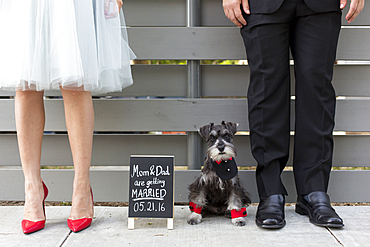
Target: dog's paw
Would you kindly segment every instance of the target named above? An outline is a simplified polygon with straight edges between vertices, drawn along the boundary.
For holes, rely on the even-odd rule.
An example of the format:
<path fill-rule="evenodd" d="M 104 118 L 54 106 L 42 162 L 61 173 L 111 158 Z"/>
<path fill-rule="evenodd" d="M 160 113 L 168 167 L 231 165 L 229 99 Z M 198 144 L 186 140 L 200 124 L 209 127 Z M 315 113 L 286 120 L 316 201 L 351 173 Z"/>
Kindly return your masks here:
<path fill-rule="evenodd" d="M 246 221 L 244 217 L 238 217 L 240 218 L 236 218 L 232 219 L 232 223 L 236 226 L 244 226 L 246 225 Z"/>
<path fill-rule="evenodd" d="M 192 212 L 188 217 L 187 223 L 191 225 L 195 225 L 201 223 L 202 219 L 202 215 L 197 213 Z"/>

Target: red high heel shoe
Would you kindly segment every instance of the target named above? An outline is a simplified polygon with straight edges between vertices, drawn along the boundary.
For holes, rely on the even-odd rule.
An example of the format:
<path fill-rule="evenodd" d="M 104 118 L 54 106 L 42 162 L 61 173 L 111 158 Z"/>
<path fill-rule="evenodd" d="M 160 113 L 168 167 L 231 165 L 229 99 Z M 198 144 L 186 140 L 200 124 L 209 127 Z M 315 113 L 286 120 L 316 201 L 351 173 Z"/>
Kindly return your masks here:
<path fill-rule="evenodd" d="M 45 219 L 45 220 L 37 221 L 33 221 L 25 219 L 22 220 L 21 224 L 23 232 L 26 234 L 32 233 L 40 230 L 44 228 L 45 226 L 46 218 L 45 211 L 45 205 L 44 203 L 46 198 L 48 194 L 48 189 L 44 183 L 42 180 L 42 182 L 44 191 L 43 208 Z"/>
<path fill-rule="evenodd" d="M 74 219 L 67 219 L 68 228 L 74 232 L 78 232 L 85 229 L 90 226 L 92 221 L 92 217 L 87 217 L 79 219 L 72 220 Z M 93 203 L 93 193 L 91 187 L 90 189 L 92 200 Z"/>

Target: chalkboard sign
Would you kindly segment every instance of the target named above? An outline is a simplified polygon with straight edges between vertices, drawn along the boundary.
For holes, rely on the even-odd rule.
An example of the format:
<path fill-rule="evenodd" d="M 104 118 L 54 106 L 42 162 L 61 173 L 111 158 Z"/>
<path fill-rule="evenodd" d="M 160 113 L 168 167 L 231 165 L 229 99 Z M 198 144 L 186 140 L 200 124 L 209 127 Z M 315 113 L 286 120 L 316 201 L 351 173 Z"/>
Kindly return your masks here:
<path fill-rule="evenodd" d="M 129 207 L 129 212 L 128 217 L 135 218 L 173 218 L 174 208 L 174 156 L 131 156 L 130 162 Z"/>

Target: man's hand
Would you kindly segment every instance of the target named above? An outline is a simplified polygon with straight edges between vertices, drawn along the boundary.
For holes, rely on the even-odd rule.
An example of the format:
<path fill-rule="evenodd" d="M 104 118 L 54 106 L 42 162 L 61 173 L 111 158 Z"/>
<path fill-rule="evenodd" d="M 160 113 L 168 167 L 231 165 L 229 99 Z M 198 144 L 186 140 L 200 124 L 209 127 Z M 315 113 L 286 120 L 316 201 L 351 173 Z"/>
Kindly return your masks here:
<path fill-rule="evenodd" d="M 350 23 L 351 23 L 363 9 L 365 4 L 365 0 L 351 0 L 350 7 L 350 8 L 345 18 L 349 24 Z M 346 6 L 347 2 L 347 0 L 340 0 L 340 8 L 342 9 Z"/>
<path fill-rule="evenodd" d="M 241 7 L 242 4 L 243 8 L 243 9 L 246 14 L 250 14 L 249 5 L 249 4 L 248 0 L 223 0 L 223 6 L 226 17 L 227 17 L 236 25 L 241 28 L 243 25 L 247 25 L 247 23 L 242 14 Z"/>

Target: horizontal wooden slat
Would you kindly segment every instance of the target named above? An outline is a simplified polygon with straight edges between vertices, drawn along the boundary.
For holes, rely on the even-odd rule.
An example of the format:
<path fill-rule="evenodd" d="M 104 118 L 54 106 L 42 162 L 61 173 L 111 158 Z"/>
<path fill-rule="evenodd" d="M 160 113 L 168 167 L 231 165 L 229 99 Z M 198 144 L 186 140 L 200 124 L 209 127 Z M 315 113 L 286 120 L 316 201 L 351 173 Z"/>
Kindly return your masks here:
<path fill-rule="evenodd" d="M 250 73 L 248 66 L 234 65 L 222 65 L 220 66 L 206 65 L 201 67 L 202 81 L 202 95 L 206 97 L 213 97 L 218 96 L 222 97 L 226 96 L 230 97 L 237 96 L 241 97 L 246 96 Z M 334 68 L 333 84 L 336 90 L 337 95 L 342 96 L 370 96 L 370 65 L 336 65 Z M 294 90 L 295 86 L 294 73 L 294 67 L 291 66 L 292 95 L 295 95 Z"/>
<path fill-rule="evenodd" d="M 99 134 L 94 136 L 94 142 L 92 160 L 92 166 L 128 166 L 130 155 L 140 154 L 147 155 L 155 154 L 168 155 L 174 155 L 176 158 L 176 165 L 183 166 L 187 166 L 187 135 L 125 135 Z M 370 153 L 367 148 L 370 146 L 370 136 L 334 136 L 334 153 L 333 166 L 338 167 L 370 167 Z M 49 135 L 44 135 L 41 166 L 72 166 L 72 158 L 67 135 Z M 19 166 L 20 164 L 16 135 L 14 134 L 0 135 L 0 158 L 0 166 Z M 234 137 L 238 155 L 236 159 L 239 166 L 255 166 L 256 162 L 253 158 L 250 151 L 250 141 L 249 136 L 242 135 L 238 135 Z M 204 158 L 207 147 L 203 140 L 201 154 Z M 293 137 L 291 137 L 290 157 L 293 153 Z M 290 158 L 287 165 L 292 167 L 292 158 Z M 196 164 L 200 166 L 204 164 Z"/>
<path fill-rule="evenodd" d="M 356 131 L 360 132 L 365 131 L 370 131 L 369 125 L 370 121 L 369 117 L 370 101 L 358 99 L 352 100 L 338 100 L 337 103 L 336 117 L 335 120 L 336 121 L 335 130 L 340 131 Z"/>
<path fill-rule="evenodd" d="M 364 193 L 358 187 L 365 188 L 370 187 L 370 171 L 332 171 L 328 194 L 331 195 L 331 202 L 370 202 L 370 197 L 369 193 Z M 128 180 L 129 172 L 122 170 L 108 170 L 104 171 L 100 170 L 92 170 L 90 173 L 95 202 L 105 202 L 109 201 L 118 202 L 128 202 Z M 50 191 L 47 201 L 71 201 L 72 195 L 73 170 L 42 170 L 42 176 Z M 0 177 L 5 178 L 0 180 L 0 200 L 24 200 L 24 180 L 22 171 L 19 169 L 0 169 Z M 175 202 L 188 202 L 188 185 L 192 183 L 200 173 L 200 171 L 175 171 Z M 239 171 L 239 176 L 243 185 L 250 195 L 253 202 L 258 202 L 257 192 L 255 182 L 255 171 Z M 293 174 L 291 171 L 283 171 L 282 178 L 284 183 L 290 195 L 286 198 L 286 202 L 296 202 L 296 195 Z"/>
<path fill-rule="evenodd" d="M 334 67 L 333 84 L 336 91 L 337 95 L 342 96 L 370 96 L 370 89 L 369 85 L 370 81 L 370 65 L 339 65 Z"/>
<path fill-rule="evenodd" d="M 144 135 L 135 134 L 127 135 L 103 134 L 105 135 L 95 134 L 94 138 L 92 158 L 92 166 L 129 166 L 129 156 L 141 154 L 152 155 L 158 154 L 165 155 L 172 155 L 176 156 L 177 165 L 183 166 L 187 166 L 186 159 L 186 135 Z M 42 166 L 72 166 L 73 164 L 68 138 L 66 134 L 57 134 L 59 135 L 46 134 L 43 138 L 42 156 L 41 163 Z M 20 162 L 16 134 L 0 135 L 0 157 L 2 157 L 0 161 L 0 166 L 19 166 Z"/>
<path fill-rule="evenodd" d="M 129 26 L 186 26 L 186 1 L 184 0 L 125 0 L 123 7 L 126 23 Z"/>
<path fill-rule="evenodd" d="M 240 120 L 240 122 L 247 123 L 246 116 L 241 116 L 233 109 L 237 108 L 244 112 L 246 111 L 246 103 L 244 100 L 240 101 L 229 102 L 221 100 L 171 99 L 165 99 L 163 100 L 138 100 L 130 101 L 124 100 L 112 101 L 96 101 L 95 107 L 97 119 L 105 119 L 108 121 L 100 122 L 96 121 L 96 130 L 120 129 L 123 127 L 129 131 L 152 130 L 174 130 L 195 131 L 201 126 L 210 121 L 220 122 L 226 116 L 220 116 L 218 112 L 228 112 L 230 121 L 235 121 Z M 122 104 L 116 105 L 121 101 Z"/>
<path fill-rule="evenodd" d="M 132 70 L 134 80 L 134 84 L 119 93 L 110 93 L 105 96 L 122 97 L 186 97 L 187 93 L 187 65 L 133 65 Z M 202 96 L 207 97 L 245 97 L 249 81 L 249 67 L 246 65 L 201 65 L 201 87 Z M 335 65 L 334 72 L 333 82 L 337 95 L 342 96 L 370 96 L 370 65 Z M 14 92 L 0 90 L 0 96 L 15 96 Z M 61 96 L 60 91 L 53 91 L 51 92 L 45 92 L 45 96 Z M 292 93 L 294 96 L 294 69 L 291 65 Z"/>
<path fill-rule="evenodd" d="M 346 60 L 370 60 L 370 48 L 367 41 L 370 40 L 370 28 L 342 28 L 339 38 L 338 45 L 337 59 Z"/>
<path fill-rule="evenodd" d="M 236 122 L 240 123 L 239 130 L 248 130 L 247 107 L 247 103 L 246 99 L 117 99 L 113 100 L 105 99 L 94 100 L 95 116 L 95 131 L 122 131 L 126 132 L 145 131 L 197 131 L 198 128 L 210 122 L 218 123 L 224 120 Z M 336 126 L 334 130 L 343 131 L 370 131 L 370 117 L 368 113 L 370 106 L 370 100 L 366 99 L 362 100 L 337 100 Z M 46 131 L 66 131 L 65 126 L 63 104 L 62 99 L 49 99 L 45 100 L 46 118 Z M 14 100 L 10 99 L 0 99 L 0 131 L 15 131 L 14 110 Z M 293 105 L 291 126 L 293 126 L 294 112 L 294 103 Z"/>
<path fill-rule="evenodd" d="M 186 26 L 186 0 L 125 0 L 124 3 L 124 11 L 127 25 L 132 26 Z M 222 0 L 200 0 L 200 6 L 201 26 L 234 26 L 234 24 L 226 18 L 222 6 Z M 364 9 L 354 22 L 348 24 L 345 17 L 348 12 L 350 3 L 349 2 L 343 11 L 342 20 L 343 25 L 370 25 L 370 6 L 366 3 Z"/>
<path fill-rule="evenodd" d="M 184 59 L 188 60 L 209 59 L 246 59 L 245 50 L 242 39 L 239 32 L 239 28 L 227 27 L 201 27 L 197 28 L 157 27 L 139 27 L 128 29 L 128 33 L 131 47 L 139 59 Z M 348 60 L 348 59 L 357 60 L 370 60 L 370 48 L 367 43 L 362 41 L 370 40 L 370 29 L 366 28 L 343 28 L 340 35 L 337 59 Z"/>
<path fill-rule="evenodd" d="M 157 27 L 141 27 L 137 28 L 128 28 L 128 34 L 131 47 L 139 59 L 185 59 L 189 60 L 208 59 L 245 59 L 245 54 L 242 39 L 237 28 L 185 28 L 169 27 L 165 28 Z M 148 40 L 142 37 L 150 37 Z"/>
<path fill-rule="evenodd" d="M 231 121 L 238 121 L 243 122 L 245 127 L 247 123 L 246 116 L 240 116 L 240 113 L 246 112 L 246 100 L 205 100 L 201 99 L 197 100 L 187 99 L 155 99 L 151 100 L 143 99 L 119 99 L 113 100 L 99 99 L 94 101 L 95 115 L 95 131 L 153 131 L 157 130 L 174 131 L 195 131 L 201 126 L 211 121 L 220 122 L 226 117 Z M 64 114 L 63 103 L 61 99 L 45 99 L 46 119 L 45 131 L 65 131 Z M 15 131 L 14 110 L 14 100 L 8 99 L 2 99 L 0 102 L 0 115 L 5 117 L 0 119 L 0 131 Z M 227 116 L 219 116 L 219 112 L 228 112 Z"/>
<path fill-rule="evenodd" d="M 186 97 L 187 91 L 187 76 L 188 70 L 186 65 L 136 65 L 132 67 L 132 72 L 133 76 L 134 84 L 126 89 L 124 89 L 122 93 L 110 94 L 114 96 L 118 95 L 129 96 L 148 96 L 171 97 Z"/>

